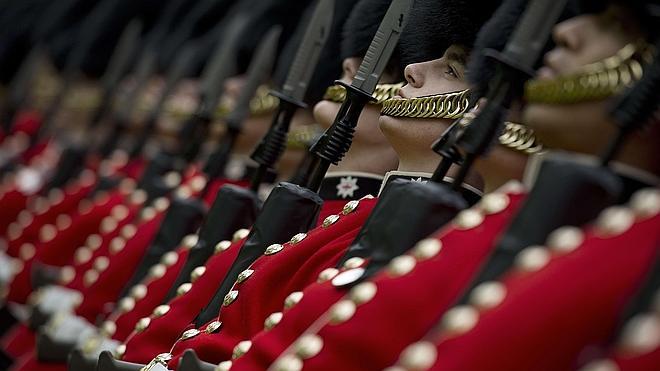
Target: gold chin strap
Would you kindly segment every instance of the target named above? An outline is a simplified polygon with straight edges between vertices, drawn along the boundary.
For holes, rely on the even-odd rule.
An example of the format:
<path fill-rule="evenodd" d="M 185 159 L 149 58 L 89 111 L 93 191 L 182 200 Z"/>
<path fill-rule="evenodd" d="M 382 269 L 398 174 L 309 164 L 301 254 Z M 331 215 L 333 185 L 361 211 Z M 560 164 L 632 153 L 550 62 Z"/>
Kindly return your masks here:
<path fill-rule="evenodd" d="M 292 128 L 290 131 L 287 138 L 287 149 L 305 149 L 311 146 L 316 140 L 323 132 L 323 128 L 318 124 L 313 124 Z"/>
<path fill-rule="evenodd" d="M 505 122 L 504 132 L 499 137 L 499 143 L 503 146 L 510 149 L 524 154 L 529 155 L 542 151 L 544 148 L 540 141 L 536 138 L 534 130 L 524 125 L 511 122 Z"/>
<path fill-rule="evenodd" d="M 404 83 L 398 83 L 396 84 L 378 84 L 372 96 L 376 99 L 374 101 L 368 102 L 372 104 L 381 104 L 385 101 L 397 95 L 400 88 L 404 87 Z M 323 99 L 338 103 L 343 103 L 346 98 L 346 89 L 340 85 L 334 85 L 327 88 Z"/>
<path fill-rule="evenodd" d="M 578 72 L 568 75 L 546 80 L 536 79 L 528 81 L 525 87 L 525 98 L 530 103 L 555 104 L 571 104 L 604 99 L 616 95 L 629 86 L 640 79 L 643 73 L 643 66 L 652 61 L 653 49 L 649 44 L 643 42 L 627 44 L 614 55 L 597 62 L 583 66 Z"/>
<path fill-rule="evenodd" d="M 467 89 L 462 91 L 423 97 L 403 99 L 401 98 L 392 98 L 383 102 L 381 111 L 381 115 L 396 117 L 423 118 L 442 118 L 453 119 L 461 117 L 469 108 L 469 97 L 470 91 Z"/>

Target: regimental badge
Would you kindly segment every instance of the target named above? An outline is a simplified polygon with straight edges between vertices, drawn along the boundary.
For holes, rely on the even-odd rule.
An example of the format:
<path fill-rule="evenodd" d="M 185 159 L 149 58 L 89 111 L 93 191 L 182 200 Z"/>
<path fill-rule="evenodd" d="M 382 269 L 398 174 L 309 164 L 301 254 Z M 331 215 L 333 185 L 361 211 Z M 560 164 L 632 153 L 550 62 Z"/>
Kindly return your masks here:
<path fill-rule="evenodd" d="M 340 178 L 339 184 L 336 187 L 338 196 L 343 198 L 354 197 L 354 192 L 361 188 L 357 184 L 358 178 L 350 176 Z"/>

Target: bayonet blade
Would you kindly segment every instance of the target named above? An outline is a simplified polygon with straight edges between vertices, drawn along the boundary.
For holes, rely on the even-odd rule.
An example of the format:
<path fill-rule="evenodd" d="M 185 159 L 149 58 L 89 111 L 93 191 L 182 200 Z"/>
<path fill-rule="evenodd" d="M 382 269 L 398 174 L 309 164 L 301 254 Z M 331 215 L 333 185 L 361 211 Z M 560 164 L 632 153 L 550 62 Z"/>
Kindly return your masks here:
<path fill-rule="evenodd" d="M 122 33 L 109 62 L 106 70 L 102 78 L 102 85 L 107 89 L 112 89 L 121 78 L 125 72 L 132 59 L 133 55 L 140 45 L 142 25 L 140 21 L 136 19 L 128 24 Z"/>
<path fill-rule="evenodd" d="M 234 74 L 236 70 L 236 53 L 238 42 L 248 22 L 246 17 L 242 15 L 237 15 L 224 27 L 225 33 L 222 39 L 216 48 L 214 54 L 204 68 L 202 75 L 202 79 L 201 94 L 203 114 L 207 115 L 211 115 L 218 103 L 219 99 L 224 87 L 223 84 L 226 79 Z"/>
<path fill-rule="evenodd" d="M 282 93 L 295 101 L 302 101 L 306 92 L 313 73 L 320 57 L 321 52 L 329 34 L 333 18 L 335 0 L 320 0 L 316 7 L 308 25 L 302 41 L 298 49 L 282 89 Z"/>
<path fill-rule="evenodd" d="M 414 0 L 393 0 L 370 45 L 354 79 L 351 85 L 356 88 L 370 95 L 374 92 L 376 86 L 395 48 L 401 33 L 407 21 L 408 15 Z"/>
<path fill-rule="evenodd" d="M 273 67 L 279 38 L 282 30 L 282 26 L 274 26 L 268 31 L 263 40 L 259 43 L 248 69 L 245 83 L 236 102 L 234 109 L 229 114 L 226 119 L 227 125 L 240 125 L 249 113 L 250 107 L 250 102 L 256 91 L 259 85 L 266 81 Z"/>

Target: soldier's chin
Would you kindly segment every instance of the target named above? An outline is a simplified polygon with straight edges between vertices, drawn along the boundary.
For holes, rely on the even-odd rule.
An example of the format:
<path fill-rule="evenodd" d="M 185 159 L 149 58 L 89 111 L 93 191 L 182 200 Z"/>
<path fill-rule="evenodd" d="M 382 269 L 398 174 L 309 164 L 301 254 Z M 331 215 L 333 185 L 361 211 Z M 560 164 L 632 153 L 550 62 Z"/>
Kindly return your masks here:
<path fill-rule="evenodd" d="M 606 116 L 608 102 L 603 101 L 565 105 L 531 104 L 526 106 L 522 114 L 523 123 L 534 129 L 537 138 L 549 149 L 557 149 L 590 154 L 598 154 L 602 152 L 615 133 L 615 125 Z"/>

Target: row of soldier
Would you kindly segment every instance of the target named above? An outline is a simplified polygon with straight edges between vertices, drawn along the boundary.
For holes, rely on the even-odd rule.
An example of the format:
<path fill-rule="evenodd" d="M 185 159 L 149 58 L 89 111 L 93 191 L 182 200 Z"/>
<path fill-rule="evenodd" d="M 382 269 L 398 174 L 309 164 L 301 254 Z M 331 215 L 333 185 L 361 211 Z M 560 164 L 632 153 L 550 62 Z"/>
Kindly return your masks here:
<path fill-rule="evenodd" d="M 410 370 L 516 370 L 651 371 L 660 369 L 660 157 L 658 23 L 660 5 L 651 0 L 514 0 L 492 1 L 442 0 L 282 0 L 57 1 L 6 1 L 0 12 L 2 103 L 0 218 L 2 241 L 0 256 L 0 368 L 15 370 Z"/>

